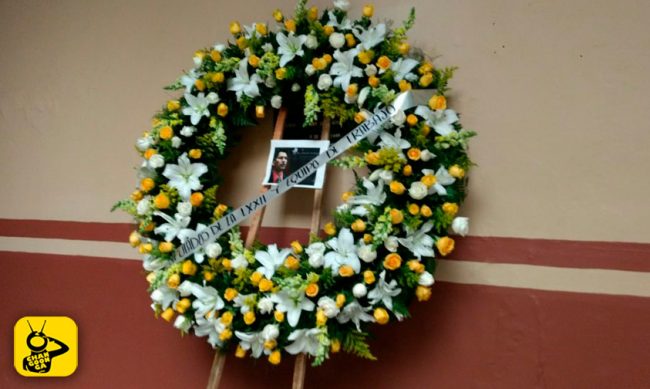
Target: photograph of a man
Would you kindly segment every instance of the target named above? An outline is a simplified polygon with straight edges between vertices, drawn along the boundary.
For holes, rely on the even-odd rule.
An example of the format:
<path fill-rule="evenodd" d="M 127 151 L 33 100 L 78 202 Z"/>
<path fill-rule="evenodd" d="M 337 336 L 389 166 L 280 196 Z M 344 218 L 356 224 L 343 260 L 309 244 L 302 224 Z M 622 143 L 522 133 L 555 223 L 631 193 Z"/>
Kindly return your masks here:
<path fill-rule="evenodd" d="M 267 163 L 264 185 L 274 185 L 290 176 L 292 173 L 297 172 L 310 161 L 326 150 L 329 145 L 329 141 L 293 140 L 272 140 L 271 147 Z M 306 188 L 321 189 L 324 181 L 325 167 L 323 166 L 314 173 L 301 180 L 295 187 Z"/>
<path fill-rule="evenodd" d="M 275 156 L 273 160 L 272 165 L 270 180 L 271 183 L 276 183 L 280 181 L 286 177 L 290 173 L 288 169 L 288 161 L 289 163 L 288 155 L 288 151 L 281 149 L 276 149 Z"/>

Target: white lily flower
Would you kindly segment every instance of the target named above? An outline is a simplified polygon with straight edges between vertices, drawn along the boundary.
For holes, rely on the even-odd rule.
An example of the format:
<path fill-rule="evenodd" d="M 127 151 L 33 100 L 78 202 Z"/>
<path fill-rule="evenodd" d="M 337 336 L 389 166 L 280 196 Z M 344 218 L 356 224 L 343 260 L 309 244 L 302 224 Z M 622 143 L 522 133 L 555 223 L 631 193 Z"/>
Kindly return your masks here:
<path fill-rule="evenodd" d="M 413 77 L 408 77 L 409 73 L 418 65 L 418 61 L 410 58 L 401 58 L 391 64 L 391 70 L 395 73 L 394 80 L 398 82 L 405 78 L 408 79 Z"/>
<path fill-rule="evenodd" d="M 381 169 L 376 169 L 376 170 L 372 172 L 368 178 L 371 181 L 376 181 L 380 180 L 384 182 L 386 184 L 390 184 L 394 179 L 394 175 L 392 171 Z"/>
<path fill-rule="evenodd" d="M 366 206 L 360 205 L 351 209 L 350 212 L 351 214 L 356 216 L 363 217 L 367 216 L 370 212 L 368 208 L 374 207 L 372 206 Z M 349 207 L 349 204 L 342 204 L 344 205 L 348 207 Z"/>
<path fill-rule="evenodd" d="M 381 140 L 379 144 L 381 146 L 384 148 L 392 148 L 398 151 L 401 158 L 405 159 L 405 155 L 403 154 L 402 150 L 411 147 L 411 143 L 401 137 L 401 129 L 397 128 L 395 131 L 394 135 L 382 130 L 379 134 Z"/>
<path fill-rule="evenodd" d="M 375 288 L 368 293 L 368 297 L 369 301 L 372 305 L 376 305 L 378 302 L 382 302 L 386 308 L 392 311 L 393 307 L 392 298 L 400 294 L 401 289 L 397 287 L 397 281 L 393 280 L 389 283 L 386 282 L 386 271 L 384 270 L 381 274 L 376 284 Z"/>
<path fill-rule="evenodd" d="M 452 230 L 456 233 L 462 236 L 466 236 L 468 234 L 469 230 L 469 219 L 466 217 L 455 217 L 452 223 Z"/>
<path fill-rule="evenodd" d="M 240 308 L 240 314 L 244 314 L 250 311 L 254 310 L 257 304 L 256 298 L 258 294 L 252 293 L 250 294 L 238 294 L 233 301 L 233 305 L 237 308 Z"/>
<path fill-rule="evenodd" d="M 423 257 L 434 257 L 434 252 L 433 248 L 434 240 L 428 233 L 433 229 L 433 222 L 426 222 L 418 231 L 412 231 L 407 228 L 407 234 L 405 238 L 399 238 L 399 243 L 411 251 L 416 258 L 420 259 Z"/>
<path fill-rule="evenodd" d="M 367 245 L 362 242 L 364 241 L 361 241 L 359 246 L 357 250 L 357 254 L 361 260 L 362 260 L 367 263 L 371 263 L 372 262 L 376 259 L 377 255 L 377 254 L 376 250 L 371 246 L 373 245 Z"/>
<path fill-rule="evenodd" d="M 164 241 L 170 242 L 177 237 L 183 243 L 191 236 L 195 233 L 192 229 L 187 228 L 191 220 L 190 216 L 184 216 L 178 213 L 175 214 L 173 218 L 162 212 L 156 210 L 153 214 L 164 219 L 166 222 L 155 228 L 154 232 L 157 234 L 164 235 Z"/>
<path fill-rule="evenodd" d="M 214 315 L 212 315 L 207 318 L 202 316 L 196 318 L 196 324 L 194 327 L 194 331 L 195 335 L 199 337 L 208 336 L 208 343 L 214 348 L 222 346 L 224 342 L 220 340 L 220 335 L 226 328 L 226 327 L 219 318 Z"/>
<path fill-rule="evenodd" d="M 153 139 L 150 135 L 146 135 L 141 138 L 138 138 L 136 142 L 136 149 L 140 151 L 140 152 L 144 152 L 148 149 L 153 145 Z"/>
<path fill-rule="evenodd" d="M 206 165 L 202 163 L 191 163 L 185 152 L 178 159 L 178 164 L 167 164 L 162 174 L 169 179 L 168 185 L 177 189 L 182 200 L 187 201 L 191 194 L 192 190 L 197 190 L 203 187 L 199 180 L 200 176 L 206 173 L 208 169 Z"/>
<path fill-rule="evenodd" d="M 356 299 L 345 306 L 336 318 L 341 324 L 351 321 L 354 323 L 358 331 L 362 331 L 360 327 L 361 322 L 374 322 L 375 320 L 373 316 L 367 313 L 373 307 L 362 307 Z"/>
<path fill-rule="evenodd" d="M 143 258 L 143 268 L 147 271 L 156 271 L 166 267 L 170 265 L 171 261 L 162 258 L 147 254 Z"/>
<path fill-rule="evenodd" d="M 150 297 L 153 302 L 160 305 L 163 310 L 167 309 L 178 301 L 178 297 L 179 295 L 177 291 L 168 287 L 164 285 L 158 288 L 151 293 Z"/>
<path fill-rule="evenodd" d="M 155 154 L 143 162 L 142 167 L 153 169 L 157 169 L 160 168 L 165 165 L 165 161 L 163 156 L 159 154 Z"/>
<path fill-rule="evenodd" d="M 384 247 L 390 252 L 395 253 L 399 247 L 399 242 L 397 237 L 393 236 L 388 236 L 384 241 Z"/>
<path fill-rule="evenodd" d="M 371 89 L 368 85 L 367 87 L 362 88 L 360 92 L 359 93 L 357 103 L 359 107 L 362 107 L 366 100 L 368 95 L 369 95 Z"/>
<path fill-rule="evenodd" d="M 334 0 L 333 3 L 335 7 L 335 8 L 339 9 L 343 11 L 347 11 L 348 10 L 350 6 L 350 2 L 347 0 Z"/>
<path fill-rule="evenodd" d="M 204 93 L 202 92 L 197 94 L 197 96 L 187 93 L 184 96 L 186 101 L 189 106 L 182 109 L 182 113 L 187 116 L 190 116 L 190 120 L 193 125 L 197 125 L 200 121 L 202 117 L 210 117 L 210 113 L 208 109 L 209 105 L 214 101 L 214 98 L 210 98 L 206 97 Z"/>
<path fill-rule="evenodd" d="M 235 331 L 235 335 L 240 339 L 240 346 L 245 350 L 251 350 L 251 355 L 256 358 L 259 358 L 265 350 L 264 345 L 265 341 L 262 334 L 262 331 L 258 332 L 254 332 L 246 333 L 239 331 Z"/>
<path fill-rule="evenodd" d="M 333 250 L 324 255 L 324 266 L 331 268 L 333 273 L 337 274 L 340 267 L 344 265 L 350 266 L 356 274 L 360 272 L 360 262 L 357 254 L 353 236 L 349 229 L 345 228 L 340 230 L 338 237 L 334 237 L 325 243 Z"/>
<path fill-rule="evenodd" d="M 320 337 L 323 331 L 322 329 L 316 328 L 304 329 L 295 330 L 289 335 L 288 340 L 294 342 L 286 346 L 285 349 L 289 354 L 295 355 L 300 353 L 304 353 L 316 356 L 320 347 Z"/>
<path fill-rule="evenodd" d="M 216 312 L 224 308 L 225 304 L 221 297 L 219 292 L 214 287 L 208 286 L 202 286 L 194 283 L 190 283 L 186 286 L 195 298 L 192 305 L 195 310 L 195 317 L 198 321 L 198 317 L 216 316 Z M 185 283 L 189 281 L 184 281 Z"/>
<path fill-rule="evenodd" d="M 376 46 L 384 41 L 386 34 L 386 26 L 383 22 L 377 25 L 377 26 L 369 28 L 368 30 L 364 30 L 362 27 L 358 26 L 353 29 L 354 35 L 358 38 L 360 42 L 358 46 L 361 50 L 369 50 Z"/>
<path fill-rule="evenodd" d="M 345 15 L 341 21 L 339 23 L 335 14 L 332 10 L 328 10 L 328 21 L 326 24 L 334 27 L 339 30 L 351 30 L 352 28 L 352 21 L 346 16 Z"/>
<path fill-rule="evenodd" d="M 306 297 L 303 290 L 291 289 L 284 289 L 270 297 L 277 304 L 276 309 L 281 312 L 286 312 L 288 324 L 293 327 L 294 327 L 298 324 L 302 311 L 313 311 L 315 306 L 313 302 Z"/>
<path fill-rule="evenodd" d="M 257 84 L 262 82 L 261 77 L 255 73 L 250 77 L 248 73 L 248 60 L 244 57 L 239 64 L 239 68 L 235 70 L 235 77 L 228 80 L 227 87 L 229 91 L 235 91 L 237 97 L 237 101 L 241 101 L 242 94 L 252 98 L 256 97 L 260 95 L 259 89 Z"/>
<path fill-rule="evenodd" d="M 139 200 L 136 207 L 136 211 L 138 215 L 145 215 L 149 213 L 151 211 L 153 203 L 153 199 L 152 197 L 147 195 L 147 196 L 143 197 L 140 201 Z"/>
<path fill-rule="evenodd" d="M 186 93 L 192 92 L 191 91 L 194 86 L 196 81 L 201 75 L 202 74 L 197 73 L 195 69 L 192 69 L 187 73 L 180 78 L 180 83 L 184 86 L 185 86 Z"/>
<path fill-rule="evenodd" d="M 267 296 L 265 296 L 258 301 L 257 306 L 257 307 L 262 314 L 268 314 L 274 311 L 274 304 L 271 298 Z"/>
<path fill-rule="evenodd" d="M 450 185 L 455 182 L 455 178 L 450 175 L 447 170 L 444 166 L 440 166 L 440 167 L 435 173 L 436 181 L 428 190 L 429 195 L 436 193 L 441 196 L 448 194 L 444 186 Z M 422 169 L 422 173 L 425 175 L 434 175 L 433 170 L 429 169 Z"/>
<path fill-rule="evenodd" d="M 188 333 L 189 329 L 191 328 L 192 322 L 192 321 L 185 316 L 183 315 L 178 315 L 174 323 L 174 327 L 180 330 L 184 333 Z"/>
<path fill-rule="evenodd" d="M 406 116 L 403 110 L 398 110 L 390 119 L 391 123 L 395 126 L 397 127 L 401 127 L 404 123 L 406 120 Z"/>
<path fill-rule="evenodd" d="M 415 111 L 415 114 L 425 119 L 428 125 L 434 128 L 437 133 L 443 136 L 446 136 L 452 133 L 456 132 L 453 125 L 455 123 L 459 120 L 458 116 L 455 111 L 450 109 L 433 111 L 425 106 L 418 106 Z"/>
<path fill-rule="evenodd" d="M 348 204 L 355 205 L 369 205 L 380 206 L 385 202 L 386 198 L 386 194 L 384 191 L 384 181 L 379 181 L 376 186 L 371 180 L 364 177 L 362 185 L 366 188 L 366 194 L 353 196 L 348 199 Z"/>
<path fill-rule="evenodd" d="M 190 202 L 179 202 L 176 208 L 178 213 L 183 216 L 190 216 L 192 212 L 192 206 Z"/>
<path fill-rule="evenodd" d="M 324 243 L 320 242 L 314 242 L 308 246 L 305 250 L 305 252 L 308 256 L 308 261 L 310 265 L 315 268 L 318 268 L 322 266 L 324 262 L 324 254 L 326 250 Z"/>
<path fill-rule="evenodd" d="M 249 26 L 244 25 L 243 28 L 243 34 L 246 39 L 250 39 L 253 37 L 258 35 L 257 30 L 257 23 L 253 23 Z"/>
<path fill-rule="evenodd" d="M 296 36 L 292 31 L 287 37 L 283 32 L 278 32 L 276 35 L 276 40 L 279 46 L 278 53 L 281 56 L 279 66 L 283 67 L 297 56 L 302 57 L 304 53 L 302 46 L 307 40 L 307 35 L 300 35 Z"/>
<path fill-rule="evenodd" d="M 425 149 L 421 151 L 420 159 L 424 162 L 426 162 L 436 157 L 436 155 L 427 149 Z"/>
<path fill-rule="evenodd" d="M 232 258 L 231 265 L 234 270 L 236 270 L 242 268 L 247 268 L 249 263 L 248 262 L 246 258 L 243 254 L 238 254 L 233 260 Z"/>
<path fill-rule="evenodd" d="M 277 244 L 273 244 L 268 246 L 267 251 L 258 251 L 254 254 L 256 259 L 262 266 L 257 269 L 257 271 L 263 274 L 266 278 L 271 279 L 276 271 L 284 262 L 291 252 L 291 250 L 287 248 L 286 249 L 278 250 Z"/>
<path fill-rule="evenodd" d="M 363 75 L 362 69 L 354 65 L 354 61 L 358 53 L 357 49 L 353 49 L 343 52 L 336 50 L 333 56 L 336 61 L 331 67 L 330 74 L 336 76 L 333 82 L 334 86 L 342 88 L 342 90 L 347 91 L 349 85 L 352 77 L 362 77 Z"/>

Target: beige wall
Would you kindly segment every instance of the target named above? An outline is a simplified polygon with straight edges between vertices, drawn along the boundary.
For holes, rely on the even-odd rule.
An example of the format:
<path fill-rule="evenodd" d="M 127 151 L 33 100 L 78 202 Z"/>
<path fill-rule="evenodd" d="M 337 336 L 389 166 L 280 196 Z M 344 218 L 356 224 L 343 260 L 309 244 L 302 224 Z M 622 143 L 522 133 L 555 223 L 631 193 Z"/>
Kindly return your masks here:
<path fill-rule="evenodd" d="M 525 2 L 509 0 L 447 2 L 411 0 L 419 13 L 411 43 L 441 57 L 435 63 L 462 67 L 452 85 L 451 102 L 462 114 L 463 124 L 481 134 L 472 142 L 471 155 L 480 166 L 472 172 L 470 195 L 463 213 L 472 218 L 472 235 L 650 242 L 650 182 L 645 174 L 650 165 L 650 111 L 647 106 L 650 35 L 650 2 L 561 1 Z M 226 39 L 228 21 L 235 18 L 246 24 L 259 20 L 270 21 L 272 9 L 278 7 L 289 13 L 295 2 L 221 1 L 24 1 L 0 1 L 0 178 L 0 218 L 100 221 L 128 221 L 125 215 L 107 213 L 112 203 L 128 194 L 135 184 L 133 167 L 139 162 L 131 144 L 149 125 L 149 117 L 172 95 L 160 89 L 189 67 L 194 50 Z M 307 190 L 298 190 L 272 206 L 266 219 L 269 225 L 307 226 L 310 209 Z M 258 134 L 270 135 L 270 123 L 256 130 L 247 146 L 247 161 L 229 161 L 235 172 L 261 179 L 267 144 Z M 402 2 L 376 1 L 376 17 L 402 20 L 409 10 Z M 230 180 L 233 204 L 258 192 L 258 180 Z M 351 174 L 332 171 L 326 208 L 332 209 Z M 361 3 L 351 5 L 353 14 L 358 15 Z M 318 0 L 315 4 L 322 8 L 330 3 Z"/>

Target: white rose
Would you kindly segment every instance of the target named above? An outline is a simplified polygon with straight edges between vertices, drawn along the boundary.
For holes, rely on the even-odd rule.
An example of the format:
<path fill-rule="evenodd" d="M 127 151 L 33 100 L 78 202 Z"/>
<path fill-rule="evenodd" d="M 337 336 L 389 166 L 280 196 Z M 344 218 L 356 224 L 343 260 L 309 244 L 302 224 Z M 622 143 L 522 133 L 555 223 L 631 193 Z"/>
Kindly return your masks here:
<path fill-rule="evenodd" d="M 368 66 L 367 64 L 364 70 L 365 74 L 369 77 L 376 75 L 377 71 L 377 67 L 375 65 L 369 64 Z"/>
<path fill-rule="evenodd" d="M 318 89 L 323 90 L 327 90 L 331 87 L 332 83 L 332 79 L 330 75 L 328 74 L 323 74 L 319 77 L 317 85 Z"/>
<path fill-rule="evenodd" d="M 222 252 L 222 248 L 220 244 L 215 242 L 216 243 L 212 243 L 208 244 L 205 248 L 205 251 L 206 255 L 210 258 L 217 258 Z"/>
<path fill-rule="evenodd" d="M 455 217 L 452 223 L 452 230 L 456 233 L 462 236 L 466 236 L 468 234 L 469 230 L 469 219 L 466 217 Z"/>
<path fill-rule="evenodd" d="M 271 298 L 269 297 L 264 297 L 259 300 L 257 306 L 260 311 L 260 313 L 265 314 L 271 313 L 274 309 L 274 304 Z"/>
<path fill-rule="evenodd" d="M 136 209 L 138 215 L 144 215 L 148 213 L 151 207 L 151 198 L 150 196 L 146 196 L 138 202 Z"/>
<path fill-rule="evenodd" d="M 174 327 L 180 330 L 185 333 L 187 333 L 188 332 L 190 328 L 192 323 L 190 319 L 189 319 L 184 315 L 178 315 L 174 323 Z"/>
<path fill-rule="evenodd" d="M 196 133 L 196 127 L 190 126 L 185 126 L 181 129 L 180 134 L 186 137 L 192 136 L 195 131 Z"/>
<path fill-rule="evenodd" d="M 338 49 L 342 47 L 345 43 L 345 38 L 343 34 L 341 33 L 335 33 L 337 32 L 333 33 L 329 36 L 329 42 L 332 47 L 336 49 Z"/>
<path fill-rule="evenodd" d="M 273 88 L 276 86 L 276 82 L 275 78 L 271 75 L 272 76 L 267 77 L 264 82 L 265 86 L 266 86 L 269 88 Z"/>
<path fill-rule="evenodd" d="M 305 46 L 310 49 L 313 49 L 317 47 L 318 46 L 318 42 L 316 37 L 315 36 L 310 34 L 311 35 L 308 35 L 306 40 L 305 42 Z"/>
<path fill-rule="evenodd" d="M 409 195 L 414 199 L 419 200 L 423 199 L 428 194 L 428 190 L 427 186 L 423 183 L 419 181 L 412 183 L 408 191 Z"/>
<path fill-rule="evenodd" d="M 294 83 L 291 88 L 292 91 L 295 92 L 299 91 L 301 88 L 300 84 L 296 83 Z"/>
<path fill-rule="evenodd" d="M 279 109 L 282 105 L 282 97 L 279 95 L 274 95 L 271 99 L 271 106 L 276 109 Z"/>
<path fill-rule="evenodd" d="M 305 67 L 305 73 L 309 76 L 313 75 L 314 74 L 316 70 L 313 65 L 310 64 Z"/>
<path fill-rule="evenodd" d="M 150 167 L 155 169 L 160 168 L 165 165 L 165 161 L 163 156 L 159 154 L 155 154 L 149 158 L 149 165 Z"/>
<path fill-rule="evenodd" d="M 324 260 L 324 253 L 326 248 L 323 242 L 315 242 L 308 246 L 305 250 L 308 256 L 308 261 L 311 267 L 317 268 L 323 266 Z"/>
<path fill-rule="evenodd" d="M 351 214 L 358 216 L 363 217 L 369 214 L 369 213 L 368 209 L 364 206 L 362 205 L 358 205 L 360 206 L 357 206 L 351 210 Z"/>
<path fill-rule="evenodd" d="M 219 101 L 219 97 L 217 93 L 213 92 L 210 92 L 206 97 L 209 103 L 212 104 L 213 104 Z"/>
<path fill-rule="evenodd" d="M 192 207 L 191 203 L 187 202 L 181 202 L 177 204 L 177 211 L 180 215 L 185 216 L 190 216 L 192 211 Z"/>
<path fill-rule="evenodd" d="M 340 311 L 335 302 L 332 298 L 328 297 L 321 297 L 318 301 L 318 307 L 323 310 L 323 312 L 328 318 L 332 318 L 336 316 Z"/>
<path fill-rule="evenodd" d="M 136 147 L 139 151 L 143 152 L 147 150 L 152 145 L 152 141 L 151 137 L 147 136 L 146 137 L 140 138 L 136 141 Z"/>
<path fill-rule="evenodd" d="M 371 245 L 367 245 L 363 244 L 358 248 L 357 249 L 357 253 L 360 259 L 367 263 L 369 263 L 375 260 L 377 256 L 377 252 L 373 248 Z"/>
<path fill-rule="evenodd" d="M 418 284 L 422 286 L 429 286 L 433 285 L 434 281 L 434 279 L 431 273 L 424 271 L 419 277 Z"/>
<path fill-rule="evenodd" d="M 262 48 L 265 52 L 270 52 L 274 49 L 272 44 L 268 43 L 267 43 L 263 45 Z"/>
<path fill-rule="evenodd" d="M 420 159 L 425 162 L 430 160 L 435 157 L 435 154 L 431 153 L 428 149 L 425 149 L 421 151 Z"/>
<path fill-rule="evenodd" d="M 403 110 L 398 110 L 390 119 L 393 125 L 398 126 L 398 127 L 404 124 L 405 120 L 406 120 L 406 116 Z"/>
<path fill-rule="evenodd" d="M 176 136 L 175 136 L 171 139 L 172 147 L 177 148 L 182 144 L 182 142 L 180 138 Z"/>
<path fill-rule="evenodd" d="M 223 44 L 215 44 L 213 47 L 216 51 L 221 52 L 224 50 L 225 50 L 226 46 Z"/>
<path fill-rule="evenodd" d="M 350 207 L 350 205 L 346 203 L 344 203 L 337 206 L 336 211 L 340 213 L 342 212 L 346 212 Z"/>
<path fill-rule="evenodd" d="M 384 245 L 387 250 L 393 253 L 397 251 L 399 244 L 397 237 L 393 236 L 388 236 L 384 241 Z"/>
<path fill-rule="evenodd" d="M 367 293 L 367 289 L 365 285 L 361 283 L 356 283 L 358 284 L 354 285 L 352 292 L 355 297 L 358 298 L 364 297 Z"/>
<path fill-rule="evenodd" d="M 277 325 L 271 324 L 267 324 L 264 328 L 262 332 L 262 335 L 265 340 L 272 340 L 276 339 L 279 335 L 279 329 Z"/>
<path fill-rule="evenodd" d="M 203 60 L 201 56 L 195 56 L 194 55 L 193 60 L 195 67 L 199 67 L 202 63 L 202 59 Z"/>
<path fill-rule="evenodd" d="M 348 10 L 350 6 L 350 2 L 347 0 L 334 0 L 333 3 L 335 7 L 343 11 L 347 11 Z"/>

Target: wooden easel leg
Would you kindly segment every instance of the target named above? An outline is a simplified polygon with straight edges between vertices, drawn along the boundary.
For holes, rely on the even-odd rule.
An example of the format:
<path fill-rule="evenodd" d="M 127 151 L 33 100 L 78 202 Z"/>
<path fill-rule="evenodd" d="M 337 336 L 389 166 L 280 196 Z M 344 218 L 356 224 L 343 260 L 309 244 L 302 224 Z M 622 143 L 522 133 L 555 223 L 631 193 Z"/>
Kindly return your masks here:
<path fill-rule="evenodd" d="M 208 384 L 206 389 L 217 389 L 219 386 L 223 371 L 226 355 L 218 351 L 215 354 L 212 365 Z"/>
<path fill-rule="evenodd" d="M 302 353 L 298 354 L 295 360 L 293 378 L 292 389 L 303 389 L 304 385 L 306 370 L 306 363 L 307 359 L 306 354 Z"/>

